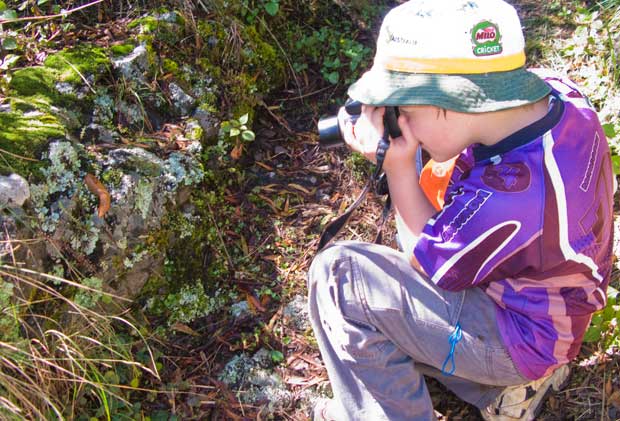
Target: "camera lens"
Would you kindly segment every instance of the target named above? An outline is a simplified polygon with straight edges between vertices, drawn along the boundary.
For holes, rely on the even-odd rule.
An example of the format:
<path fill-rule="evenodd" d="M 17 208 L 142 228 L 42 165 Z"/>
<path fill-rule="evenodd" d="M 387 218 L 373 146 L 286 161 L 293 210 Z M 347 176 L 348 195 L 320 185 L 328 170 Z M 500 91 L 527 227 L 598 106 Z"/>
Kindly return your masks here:
<path fill-rule="evenodd" d="M 319 120 L 318 124 L 319 142 L 322 148 L 330 148 L 339 146 L 345 143 L 339 126 L 338 118 L 336 115 L 331 117 L 327 117 Z"/>

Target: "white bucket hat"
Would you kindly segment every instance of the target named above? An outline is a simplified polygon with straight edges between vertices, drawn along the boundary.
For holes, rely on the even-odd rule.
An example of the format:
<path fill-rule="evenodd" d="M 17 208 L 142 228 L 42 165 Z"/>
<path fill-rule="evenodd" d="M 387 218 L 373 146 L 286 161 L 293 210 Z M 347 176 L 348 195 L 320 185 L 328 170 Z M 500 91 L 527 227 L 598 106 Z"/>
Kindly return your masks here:
<path fill-rule="evenodd" d="M 550 92 L 550 88 L 538 77 L 525 69 L 524 39 L 519 18 L 514 8 L 502 0 L 412 0 L 393 9 L 384 17 L 377 43 L 377 49 L 372 68 L 350 87 L 348 93 L 351 98 L 370 105 L 431 105 L 462 112 L 479 113 L 515 107 L 536 102 Z"/>

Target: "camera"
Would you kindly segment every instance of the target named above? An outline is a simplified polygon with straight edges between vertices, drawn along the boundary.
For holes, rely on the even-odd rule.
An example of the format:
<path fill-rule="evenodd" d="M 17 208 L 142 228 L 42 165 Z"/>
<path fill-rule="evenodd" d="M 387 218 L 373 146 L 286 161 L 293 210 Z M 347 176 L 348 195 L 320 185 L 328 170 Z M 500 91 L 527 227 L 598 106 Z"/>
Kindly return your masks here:
<path fill-rule="evenodd" d="M 345 143 L 341 127 L 337 115 L 327 117 L 320 119 L 318 123 L 319 143 L 322 148 L 332 148 L 340 146 Z M 384 118 L 384 125 L 387 129 L 390 137 L 396 138 L 401 136 L 401 132 L 397 122 L 398 114 L 399 116 L 398 108 L 393 106 L 388 106 L 385 111 Z M 360 116 L 362 104 L 358 101 L 348 99 L 345 103 L 344 108 L 346 112 L 354 122 Z"/>

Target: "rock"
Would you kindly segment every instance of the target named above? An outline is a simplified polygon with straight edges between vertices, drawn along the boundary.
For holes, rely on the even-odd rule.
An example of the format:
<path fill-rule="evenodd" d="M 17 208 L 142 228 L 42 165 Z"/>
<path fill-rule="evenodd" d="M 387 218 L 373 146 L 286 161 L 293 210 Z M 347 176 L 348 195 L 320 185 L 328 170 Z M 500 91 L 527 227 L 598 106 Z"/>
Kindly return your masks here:
<path fill-rule="evenodd" d="M 96 144 L 99 143 L 114 144 L 119 136 L 114 132 L 99 124 L 92 123 L 87 126 L 83 128 L 81 135 L 81 142 L 88 142 Z"/>
<path fill-rule="evenodd" d="M 169 84 L 170 97 L 172 104 L 174 110 L 176 114 L 182 116 L 188 116 L 192 109 L 195 104 L 195 99 L 191 96 L 186 93 L 180 86 L 173 82 Z"/>
<path fill-rule="evenodd" d="M 151 176 L 160 176 L 164 171 L 164 162 L 154 154 L 140 148 L 122 148 L 111 151 L 108 155 L 108 165 L 115 167 L 120 167 L 130 171 L 134 171 Z"/>
<path fill-rule="evenodd" d="M 295 328 L 299 331 L 305 331 L 311 328 L 308 313 L 308 303 L 306 297 L 298 295 L 283 309 L 283 318 Z"/>
<path fill-rule="evenodd" d="M 0 176 L 0 208 L 18 206 L 16 207 L 21 207 L 26 200 L 30 198 L 30 191 L 28 182 L 24 178 L 17 174 L 14 173 L 8 176 Z"/>
<path fill-rule="evenodd" d="M 144 80 L 143 72 L 147 70 L 149 63 L 147 50 L 144 45 L 140 45 L 133 50 L 131 54 L 112 61 L 113 67 L 119 71 L 126 79 L 131 80 L 135 79 Z"/>
<path fill-rule="evenodd" d="M 248 302 L 244 300 L 244 301 L 237 302 L 232 305 L 230 309 L 231 314 L 235 319 L 239 319 L 245 316 L 249 316 L 251 315 Z"/>
<path fill-rule="evenodd" d="M 217 135 L 220 122 L 216 117 L 215 114 L 209 111 L 207 107 L 201 105 L 196 108 L 192 116 L 198 123 L 201 127 L 203 131 L 203 137 L 208 140 L 216 136 Z"/>

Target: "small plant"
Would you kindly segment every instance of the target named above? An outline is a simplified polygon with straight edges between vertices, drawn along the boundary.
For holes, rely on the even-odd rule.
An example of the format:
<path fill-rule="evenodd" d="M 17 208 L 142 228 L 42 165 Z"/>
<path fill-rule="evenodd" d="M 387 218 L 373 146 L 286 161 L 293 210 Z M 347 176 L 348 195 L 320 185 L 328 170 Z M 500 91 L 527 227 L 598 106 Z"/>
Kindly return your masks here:
<path fill-rule="evenodd" d="M 253 131 L 248 128 L 249 114 L 246 113 L 237 119 L 232 119 L 221 123 L 220 130 L 220 140 L 226 143 L 230 143 L 234 142 L 234 146 L 230 154 L 233 159 L 239 159 L 243 151 L 244 142 L 250 142 L 255 139 L 255 135 Z"/>
<path fill-rule="evenodd" d="M 590 326 L 584 337 L 584 342 L 598 342 L 602 345 L 604 349 L 608 349 L 612 347 L 620 348 L 620 292 L 610 285 L 607 292 L 608 300 L 606 307 L 595 314 L 592 319 Z"/>
<path fill-rule="evenodd" d="M 279 0 L 267 0 L 264 4 L 263 6 L 265 10 L 269 15 L 273 16 L 277 15 L 277 14 L 279 10 Z"/>
<path fill-rule="evenodd" d="M 320 71 L 323 78 L 333 85 L 342 81 L 348 84 L 354 81 L 362 64 L 370 62 L 372 49 L 355 40 L 356 35 L 350 25 L 344 24 L 343 28 L 336 29 L 327 26 L 315 31 L 311 34 L 301 36 L 296 42 L 294 47 L 299 57 L 303 57 L 303 61 L 293 63 L 294 69 L 299 72 L 308 68 L 308 61 L 320 65 Z"/>

